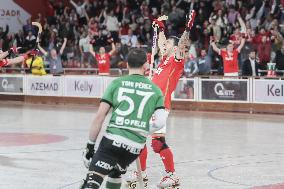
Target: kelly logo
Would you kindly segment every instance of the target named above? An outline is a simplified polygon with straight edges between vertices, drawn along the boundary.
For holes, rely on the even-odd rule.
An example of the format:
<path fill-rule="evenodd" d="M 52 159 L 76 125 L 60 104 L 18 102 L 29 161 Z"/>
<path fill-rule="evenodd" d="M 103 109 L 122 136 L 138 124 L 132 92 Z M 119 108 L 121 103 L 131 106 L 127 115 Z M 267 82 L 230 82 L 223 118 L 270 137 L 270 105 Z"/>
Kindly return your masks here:
<path fill-rule="evenodd" d="M 280 87 L 275 87 L 275 85 L 273 84 L 271 85 L 267 85 L 267 96 L 280 96 L 284 97 L 284 87 L 283 83 Z"/>
<path fill-rule="evenodd" d="M 78 80 L 74 82 L 74 90 L 76 91 L 85 92 L 89 92 L 87 93 L 91 94 L 93 88 L 93 84 L 91 84 L 87 81 L 81 82 L 83 81 L 78 81 Z"/>

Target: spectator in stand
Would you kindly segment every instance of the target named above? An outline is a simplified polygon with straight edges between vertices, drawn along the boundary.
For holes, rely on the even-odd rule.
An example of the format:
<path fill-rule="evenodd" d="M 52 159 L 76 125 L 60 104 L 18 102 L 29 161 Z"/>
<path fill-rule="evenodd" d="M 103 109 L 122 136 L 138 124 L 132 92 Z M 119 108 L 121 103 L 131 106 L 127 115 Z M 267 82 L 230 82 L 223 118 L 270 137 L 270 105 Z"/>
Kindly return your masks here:
<path fill-rule="evenodd" d="M 284 46 L 283 44 L 280 51 L 279 49 L 276 53 L 275 61 L 276 63 L 276 69 L 283 71 L 284 71 Z M 283 76 L 284 75 L 283 72 L 279 75 Z"/>
<path fill-rule="evenodd" d="M 212 53 L 212 48 L 210 47 L 208 51 L 208 55 L 206 50 L 205 48 L 201 49 L 200 53 L 200 57 L 197 58 L 197 61 L 199 73 L 197 74 L 202 75 L 209 75 L 211 70 L 212 61 L 212 57 L 213 51 Z"/>
<path fill-rule="evenodd" d="M 80 26 L 87 25 L 87 19 L 86 15 L 87 15 L 85 8 L 85 7 L 88 2 L 88 0 L 85 0 L 83 4 L 80 0 L 77 5 L 73 0 L 70 0 L 70 2 L 76 10 L 76 11 L 79 16 L 79 24 Z"/>
<path fill-rule="evenodd" d="M 119 23 L 117 18 L 114 14 L 114 11 L 112 10 L 111 9 L 107 15 L 106 9 L 103 13 L 105 20 L 106 29 L 111 33 L 111 35 L 115 42 L 118 41 L 119 27 Z"/>
<path fill-rule="evenodd" d="M 44 68 L 44 63 L 42 57 L 38 56 L 39 52 L 37 50 L 33 50 L 30 54 L 29 52 L 30 57 L 25 61 L 25 63 L 29 69 L 29 72 L 33 74 L 34 75 L 38 75 L 43 76 L 41 75 L 46 75 L 46 72 Z"/>
<path fill-rule="evenodd" d="M 89 50 L 90 52 L 96 60 L 98 64 L 99 75 L 109 75 L 110 73 L 110 59 L 111 57 L 114 53 L 116 49 L 115 50 L 115 45 L 113 39 L 111 39 L 111 43 L 112 49 L 109 53 L 106 53 L 105 47 L 101 46 L 99 49 L 99 53 L 95 53 L 95 52 L 92 45 L 89 45 Z"/>
<path fill-rule="evenodd" d="M 223 62 L 224 76 L 238 76 L 239 69 L 238 62 L 238 56 L 245 43 L 245 39 L 243 38 L 242 37 L 241 43 L 235 50 L 234 48 L 234 44 L 230 43 L 227 45 L 226 49 L 219 49 L 215 43 L 214 39 L 212 39 L 211 44 L 212 47 L 214 51 L 215 51 L 223 58 Z"/>
<path fill-rule="evenodd" d="M 38 47 L 41 52 L 42 52 L 47 59 L 47 62 L 49 62 L 50 73 L 55 75 L 60 74 L 62 74 L 64 70 L 63 69 L 61 58 L 61 57 L 66 46 L 67 40 L 67 38 L 64 38 L 64 41 L 60 49 L 59 54 L 57 52 L 54 48 L 50 50 L 50 52 L 45 51 L 38 43 Z"/>
<path fill-rule="evenodd" d="M 271 41 L 269 37 L 264 35 L 263 37 L 262 35 L 261 44 L 260 42 L 257 46 L 257 50 L 260 63 L 260 68 L 264 70 L 267 69 L 267 64 L 270 60 L 271 56 Z"/>
<path fill-rule="evenodd" d="M 29 50 L 33 49 L 36 45 L 36 37 L 33 35 L 32 31 L 29 31 L 27 37 L 25 38 L 24 47 L 28 50 Z"/>
<path fill-rule="evenodd" d="M 243 35 L 241 35 L 241 41 L 239 45 L 235 48 L 234 47 L 235 43 L 231 41 L 227 46 L 227 48 L 222 50 L 218 48 L 215 42 L 215 37 L 211 38 L 211 43 L 213 50 L 219 54 L 223 59 L 223 64 L 224 76 L 238 76 L 239 68 L 238 61 L 239 63 L 238 58 L 239 54 L 245 43 L 245 36 Z M 246 31 L 246 29 L 243 21 L 239 13 L 237 16 L 237 18 L 238 20 L 241 25 L 243 31 Z"/>
<path fill-rule="evenodd" d="M 138 43 L 138 40 L 136 35 L 134 35 L 132 29 L 129 29 L 128 31 L 128 35 L 122 35 L 121 38 L 121 44 L 123 45 L 127 45 L 129 47 L 137 47 Z"/>
<path fill-rule="evenodd" d="M 252 49 L 251 48 L 248 59 L 245 61 L 244 62 L 242 66 L 242 75 L 245 76 L 255 76 L 253 77 L 260 75 L 258 74 L 259 72 L 259 62 L 257 61 L 256 54 L 257 53 L 256 50 Z"/>
<path fill-rule="evenodd" d="M 190 54 L 187 61 L 185 62 L 184 69 L 184 75 L 187 77 L 192 77 L 198 74 L 198 70 L 199 72 L 197 62 L 194 56 Z"/>
<path fill-rule="evenodd" d="M 3 31 L 3 27 L 0 27 L 0 40 L 2 40 L 7 37 L 7 35 L 9 32 L 9 27 L 7 24 L 6 27 L 5 31 Z M 1 48 L 2 48 L 2 47 L 1 46 Z"/>
<path fill-rule="evenodd" d="M 220 26 L 216 24 L 216 20 L 217 19 L 213 18 L 211 19 L 211 23 L 208 27 L 209 31 L 210 29 L 213 34 L 214 37 L 215 35 L 216 42 L 219 42 L 221 40 L 222 36 L 221 28 Z"/>
<path fill-rule="evenodd" d="M 90 53 L 89 48 L 91 40 L 90 39 L 89 35 L 86 34 L 88 33 L 83 33 L 79 42 L 79 48 L 81 56 L 80 61 L 81 59 L 81 65 L 84 64 L 86 63 L 84 62 L 88 62 L 89 66 L 91 64 L 93 60 L 92 59 L 92 55 Z"/>

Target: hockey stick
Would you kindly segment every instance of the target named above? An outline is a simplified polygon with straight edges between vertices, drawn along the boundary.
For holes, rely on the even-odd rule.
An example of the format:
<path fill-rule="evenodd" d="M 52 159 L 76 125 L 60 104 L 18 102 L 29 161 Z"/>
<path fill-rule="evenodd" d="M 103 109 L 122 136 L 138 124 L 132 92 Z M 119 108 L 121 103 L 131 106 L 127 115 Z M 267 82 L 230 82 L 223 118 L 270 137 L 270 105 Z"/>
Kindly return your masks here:
<path fill-rule="evenodd" d="M 156 52 L 157 46 L 158 30 L 158 28 L 156 27 L 154 27 L 153 42 L 152 46 L 151 59 L 150 70 L 149 77 L 151 80 L 153 72 L 154 61 L 154 57 Z M 168 18 L 168 16 L 162 15 L 164 16 L 160 16 L 157 20 L 161 21 L 169 19 Z"/>
<path fill-rule="evenodd" d="M 139 185 L 138 189 L 144 189 L 144 183 L 142 175 L 142 171 L 139 156 L 136 160 L 137 171 L 138 181 L 138 187 Z"/>
<path fill-rule="evenodd" d="M 32 25 L 36 26 L 38 28 L 38 32 L 37 39 L 36 40 L 38 46 L 39 41 L 40 37 L 39 39 L 41 32 L 42 34 L 42 25 L 38 22 L 32 22 Z"/>

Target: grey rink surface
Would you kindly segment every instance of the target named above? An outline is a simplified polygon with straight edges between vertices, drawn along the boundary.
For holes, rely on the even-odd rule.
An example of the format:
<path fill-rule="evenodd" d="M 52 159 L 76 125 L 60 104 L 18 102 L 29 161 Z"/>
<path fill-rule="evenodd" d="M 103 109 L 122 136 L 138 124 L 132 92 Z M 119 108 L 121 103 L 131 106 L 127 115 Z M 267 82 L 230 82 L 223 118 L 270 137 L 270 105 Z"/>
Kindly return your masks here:
<path fill-rule="evenodd" d="M 176 164 L 176 171 L 181 180 L 181 189 L 248 189 L 254 187 L 284 182 L 284 117 L 279 115 L 259 115 L 232 113 L 192 112 L 172 111 L 168 120 L 168 127 L 167 140 L 173 151 Z M 5 102 L 0 102 L 0 133 L 36 133 L 62 135 L 69 138 L 64 141 L 55 143 L 19 146 L 0 146 L 0 188 L 19 189 L 78 189 L 80 179 L 85 177 L 86 170 L 83 166 L 81 154 L 87 140 L 89 127 L 97 109 L 93 107 L 77 106 L 24 105 Z M 162 174 L 163 166 L 159 156 L 153 153 L 149 147 L 148 172 L 149 188 L 154 189 Z M 128 170 L 133 170 L 136 165 L 132 165 Z"/>

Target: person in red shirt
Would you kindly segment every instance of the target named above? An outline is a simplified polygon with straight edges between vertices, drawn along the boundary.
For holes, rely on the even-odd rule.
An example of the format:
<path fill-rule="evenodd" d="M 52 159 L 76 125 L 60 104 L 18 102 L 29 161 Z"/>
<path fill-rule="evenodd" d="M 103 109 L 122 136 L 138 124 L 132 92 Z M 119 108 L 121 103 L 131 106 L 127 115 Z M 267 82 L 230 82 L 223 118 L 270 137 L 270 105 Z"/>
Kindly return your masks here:
<path fill-rule="evenodd" d="M 186 30 L 183 34 L 180 39 L 174 36 L 170 36 L 167 40 L 164 31 L 164 24 L 158 20 L 154 20 L 153 27 L 157 27 L 159 31 L 158 42 L 158 46 L 162 55 L 162 59 L 160 63 L 154 72 L 152 79 L 153 83 L 154 83 L 160 88 L 164 95 L 165 99 L 165 107 L 168 113 L 169 113 L 171 106 L 171 95 L 177 86 L 178 82 L 182 75 L 184 70 L 184 59 L 189 49 L 189 33 L 192 23 L 188 25 Z M 166 142 L 165 136 L 166 132 L 166 126 L 164 128 L 156 132 L 152 136 L 152 147 L 154 152 L 160 155 L 164 165 L 165 170 L 165 174 L 158 185 L 159 188 L 169 188 L 167 187 L 175 188 L 180 186 L 179 178 L 175 175 L 175 170 L 173 154 L 170 148 Z M 145 183 L 148 181 L 146 172 L 147 148 L 146 145 L 139 157 L 141 165 L 143 179 Z M 137 174 L 135 173 L 129 177 L 128 183 L 131 183 L 137 181 Z"/>
<path fill-rule="evenodd" d="M 224 75 L 225 76 L 238 76 L 239 69 L 238 62 L 238 56 L 245 43 L 245 38 L 243 37 L 242 36 L 241 43 L 235 50 L 234 48 L 234 44 L 230 43 L 228 44 L 226 49 L 219 49 L 215 43 L 214 39 L 212 39 L 210 43 L 211 43 L 213 50 L 217 52 L 223 59 Z"/>
<path fill-rule="evenodd" d="M 92 45 L 90 45 L 90 52 L 96 60 L 98 64 L 99 75 L 109 75 L 110 73 L 110 57 L 114 54 L 115 50 L 115 45 L 112 39 L 111 38 L 111 42 L 112 50 L 108 53 L 106 53 L 105 47 L 100 47 L 99 49 L 99 53 L 95 53 L 95 52 Z"/>

